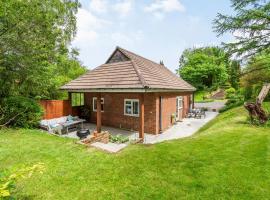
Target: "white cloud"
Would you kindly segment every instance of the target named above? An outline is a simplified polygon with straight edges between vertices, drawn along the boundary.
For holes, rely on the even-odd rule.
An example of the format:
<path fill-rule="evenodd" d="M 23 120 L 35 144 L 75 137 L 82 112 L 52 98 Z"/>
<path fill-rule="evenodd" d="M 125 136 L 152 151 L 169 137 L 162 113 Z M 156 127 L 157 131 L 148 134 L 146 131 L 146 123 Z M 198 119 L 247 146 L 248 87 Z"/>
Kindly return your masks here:
<path fill-rule="evenodd" d="M 144 37 L 143 31 L 141 30 L 136 31 L 131 33 L 125 33 L 125 34 L 121 32 L 116 32 L 111 35 L 111 38 L 113 42 L 121 46 L 121 45 L 125 46 L 126 45 L 132 45 L 137 43 L 138 42 L 142 41 Z"/>
<path fill-rule="evenodd" d="M 131 11 L 133 6 L 133 0 L 117 0 L 119 1 L 115 4 L 113 6 L 114 11 L 115 11 L 120 14 L 120 16 L 124 17 L 124 16 L 128 15 Z"/>
<path fill-rule="evenodd" d="M 154 14 L 154 16 L 160 19 L 163 19 L 164 15 L 164 13 L 175 12 L 175 11 L 184 12 L 185 10 L 185 8 L 182 3 L 178 0 L 155 0 L 153 3 L 145 7 L 144 10 L 145 12 L 149 12 Z"/>
<path fill-rule="evenodd" d="M 76 14 L 77 22 L 77 34 L 75 38 L 74 43 L 76 45 L 84 44 L 93 42 L 97 39 L 99 35 L 97 31 L 100 29 L 101 29 L 110 24 L 111 23 L 107 21 L 99 18 L 93 15 L 92 13 L 85 9 L 79 9 L 77 15 Z"/>
<path fill-rule="evenodd" d="M 108 3 L 107 0 L 92 0 L 90 3 L 90 9 L 95 12 L 99 13 L 103 13 L 107 12 L 108 7 Z"/>

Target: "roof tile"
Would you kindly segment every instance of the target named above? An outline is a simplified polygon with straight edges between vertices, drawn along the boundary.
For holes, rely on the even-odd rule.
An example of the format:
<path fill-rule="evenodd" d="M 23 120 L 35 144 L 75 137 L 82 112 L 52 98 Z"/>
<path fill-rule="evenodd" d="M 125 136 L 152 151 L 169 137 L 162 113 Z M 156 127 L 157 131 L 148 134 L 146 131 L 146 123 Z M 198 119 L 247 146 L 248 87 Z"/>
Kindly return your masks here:
<path fill-rule="evenodd" d="M 110 62 L 110 59 L 104 64 L 85 74 L 61 87 L 61 89 L 68 90 L 76 90 L 99 89 L 140 89 L 144 88 L 157 89 L 166 89 L 181 90 L 194 91 L 195 88 L 177 76 L 164 66 L 142 57 L 136 54 L 122 48 L 117 47 L 113 54 L 109 57 L 112 58 L 115 52 L 119 58 L 119 51 L 130 60 L 117 62 L 114 57 L 112 62 Z"/>

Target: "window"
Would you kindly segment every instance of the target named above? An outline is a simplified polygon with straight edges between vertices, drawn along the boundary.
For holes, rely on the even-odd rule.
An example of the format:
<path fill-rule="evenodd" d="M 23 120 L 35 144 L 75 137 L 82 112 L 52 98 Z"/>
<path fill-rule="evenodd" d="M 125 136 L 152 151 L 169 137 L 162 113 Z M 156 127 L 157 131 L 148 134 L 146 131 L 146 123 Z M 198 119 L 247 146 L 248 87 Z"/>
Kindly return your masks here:
<path fill-rule="evenodd" d="M 83 106 L 84 104 L 84 93 L 71 93 L 71 95 L 72 107 L 79 106 Z"/>
<path fill-rule="evenodd" d="M 139 114 L 139 100 L 137 99 L 125 99 L 124 110 L 124 114 L 126 115 L 133 116 L 137 116 L 138 118 Z"/>
<path fill-rule="evenodd" d="M 93 97 L 93 111 L 95 111 L 96 113 L 97 109 L 97 97 Z M 104 112 L 104 98 L 101 98 L 101 111 Z"/>

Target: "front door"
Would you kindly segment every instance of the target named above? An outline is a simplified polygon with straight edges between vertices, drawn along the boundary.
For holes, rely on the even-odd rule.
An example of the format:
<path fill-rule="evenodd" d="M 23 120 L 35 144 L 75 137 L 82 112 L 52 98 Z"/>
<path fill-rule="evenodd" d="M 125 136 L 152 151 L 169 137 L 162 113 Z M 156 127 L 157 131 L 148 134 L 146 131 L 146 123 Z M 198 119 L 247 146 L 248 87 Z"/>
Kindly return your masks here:
<path fill-rule="evenodd" d="M 178 121 L 182 121 L 183 117 L 183 98 L 182 96 L 178 96 L 176 99 L 176 120 Z"/>

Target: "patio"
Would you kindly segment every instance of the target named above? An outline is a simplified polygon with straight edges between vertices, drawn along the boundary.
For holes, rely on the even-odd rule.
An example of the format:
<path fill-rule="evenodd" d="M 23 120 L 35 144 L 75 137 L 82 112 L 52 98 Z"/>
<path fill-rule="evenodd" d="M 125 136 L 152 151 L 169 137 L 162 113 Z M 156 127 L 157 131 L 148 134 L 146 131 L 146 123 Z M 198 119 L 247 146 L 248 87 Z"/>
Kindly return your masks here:
<path fill-rule="evenodd" d="M 200 128 L 213 119 L 218 115 L 218 112 L 206 112 L 206 118 L 199 119 L 191 118 L 186 118 L 181 122 L 179 122 L 165 131 L 161 134 L 155 135 L 146 133 L 144 139 L 144 144 L 153 144 L 169 140 L 178 139 L 187 137 L 191 136 L 199 130 Z M 129 137 L 129 141 L 134 140 L 139 138 L 139 134 L 138 131 L 130 131 L 106 126 L 102 126 L 102 130 L 108 132 L 113 135 L 119 135 L 117 134 L 123 135 Z M 115 153 L 119 151 L 128 146 L 129 142 L 122 144 L 117 144 L 109 142 L 108 144 L 105 144 L 98 142 L 91 144 L 91 146 L 110 152 Z M 96 124 L 86 123 L 83 128 L 89 129 L 91 133 L 96 130 Z M 76 132 L 72 132 L 66 135 L 62 135 L 61 137 L 67 137 L 72 138 L 79 139 L 76 134 Z"/>
<path fill-rule="evenodd" d="M 138 133 L 139 135 L 138 131 L 131 131 L 115 128 L 114 127 L 102 126 L 102 131 L 108 131 L 110 134 L 115 135 L 119 135 L 117 134 L 123 135 L 129 137 L 130 140 L 137 139 L 139 137 Z M 96 129 L 96 124 L 90 123 L 84 123 L 83 126 L 84 129 L 89 129 L 90 133 L 93 133 Z M 76 131 L 74 131 L 67 134 L 61 136 L 75 139 L 79 139 L 80 138 L 76 135 Z"/>

